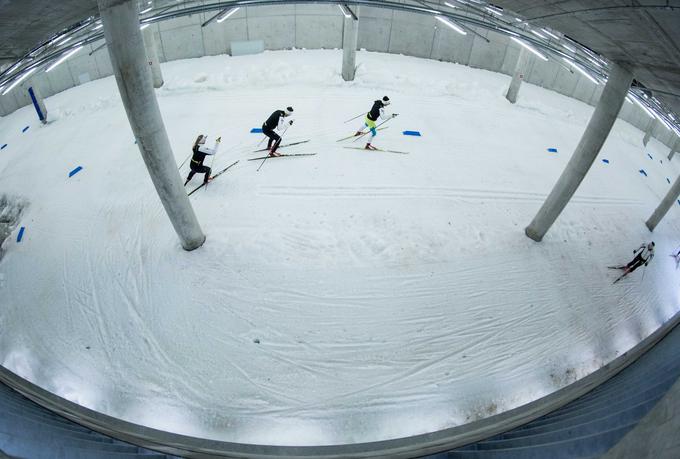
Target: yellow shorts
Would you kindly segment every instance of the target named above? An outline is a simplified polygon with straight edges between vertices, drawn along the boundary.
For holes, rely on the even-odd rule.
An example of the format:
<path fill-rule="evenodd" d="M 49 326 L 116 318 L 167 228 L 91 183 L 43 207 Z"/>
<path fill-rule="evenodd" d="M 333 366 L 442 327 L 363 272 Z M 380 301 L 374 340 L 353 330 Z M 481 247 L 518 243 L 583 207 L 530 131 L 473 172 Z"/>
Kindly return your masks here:
<path fill-rule="evenodd" d="M 366 126 L 370 129 L 372 129 L 376 128 L 376 122 L 372 120 L 369 119 L 368 116 L 366 116 L 365 121 Z"/>

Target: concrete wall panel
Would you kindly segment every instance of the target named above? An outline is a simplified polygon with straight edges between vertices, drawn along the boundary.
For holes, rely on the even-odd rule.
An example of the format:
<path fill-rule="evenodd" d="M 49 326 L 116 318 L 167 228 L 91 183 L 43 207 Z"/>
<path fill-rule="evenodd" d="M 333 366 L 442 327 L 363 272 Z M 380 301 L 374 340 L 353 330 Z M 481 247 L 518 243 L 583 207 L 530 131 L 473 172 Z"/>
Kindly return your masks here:
<path fill-rule="evenodd" d="M 468 65 L 474 40 L 474 36 L 470 33 L 466 35 L 462 35 L 445 26 L 437 26 L 437 30 L 435 36 L 435 43 L 432 55 L 433 58 L 465 65 Z"/>
<path fill-rule="evenodd" d="M 244 13 L 243 18 L 236 18 L 240 11 L 232 17 L 221 23 L 214 21 L 202 28 L 204 46 L 207 55 L 231 54 L 230 43 L 233 41 L 248 41 L 248 37 L 247 20 Z"/>
<path fill-rule="evenodd" d="M 268 6 L 246 7 L 247 18 L 266 17 L 293 16 L 295 15 L 296 9 L 296 5 L 279 5 L 275 6 Z M 255 37 L 250 39 L 256 39 Z"/>
<path fill-rule="evenodd" d="M 486 32 L 486 36 L 491 42 L 487 42 L 476 35 L 473 44 L 469 64 L 471 67 L 484 69 L 499 72 L 502 68 L 509 39 L 493 32 Z"/>
<path fill-rule="evenodd" d="M 401 21 L 394 21 L 391 30 L 391 36 L 389 42 L 389 52 L 394 53 L 429 58 L 433 52 L 434 25 L 431 20 L 429 24 L 417 24 Z"/>
<path fill-rule="evenodd" d="M 73 77 L 69 67 L 70 66 L 62 64 L 46 74 L 50 82 L 50 85 L 55 93 L 57 93 L 72 87 L 76 85 L 76 81 Z"/>
<path fill-rule="evenodd" d="M 265 49 L 277 50 L 280 49 L 289 49 L 295 46 L 295 15 L 281 16 L 263 16 L 251 17 L 250 12 L 247 20 L 248 34 L 248 40 L 263 40 L 265 45 Z"/>
<path fill-rule="evenodd" d="M 382 18 L 362 17 L 359 22 L 358 41 L 358 49 L 365 49 L 370 51 L 387 52 L 389 46 L 392 24 L 391 20 Z"/>
<path fill-rule="evenodd" d="M 72 76 L 76 85 L 101 78 L 96 63 L 96 61 L 89 56 L 87 51 L 84 47 L 80 52 L 73 56 L 67 61 L 60 65 L 68 65 Z"/>
<path fill-rule="evenodd" d="M 595 89 L 595 84 L 584 76 L 580 75 L 578 81 L 574 91 L 571 97 L 575 98 L 581 101 L 586 103 L 590 103 Z"/>
<path fill-rule="evenodd" d="M 545 61 L 539 58 L 535 57 L 533 59 L 533 64 L 530 71 L 525 77 L 525 81 L 546 88 L 552 88 L 555 82 L 558 73 L 560 69 L 558 64 L 553 61 Z"/>
<path fill-rule="evenodd" d="M 574 92 L 576 88 L 579 79 L 579 75 L 575 72 L 571 72 L 561 67 L 557 73 L 555 81 L 553 85 L 553 90 L 567 96 L 571 96 Z"/>
<path fill-rule="evenodd" d="M 320 15 L 333 17 L 344 18 L 337 4 L 308 4 L 310 5 L 296 4 L 295 7 L 295 14 L 299 16 L 309 15 L 318 16 Z M 353 6 L 349 6 L 356 12 L 357 7 Z"/>
<path fill-rule="evenodd" d="M 172 60 L 201 57 L 206 54 L 203 44 L 203 37 L 200 25 L 190 25 L 184 27 L 169 29 L 165 30 L 161 29 L 161 42 L 164 56 L 166 60 Z"/>
<path fill-rule="evenodd" d="M 338 9 L 337 15 L 328 16 L 304 15 L 297 15 L 295 18 L 295 27 L 296 31 L 295 36 L 295 48 L 342 48 L 342 44 L 344 23 L 344 17 Z"/>
<path fill-rule="evenodd" d="M 509 42 L 507 47 L 505 56 L 504 61 L 501 67 L 500 72 L 508 75 L 513 75 L 520 52 L 520 47 L 512 42 Z M 524 75 L 525 77 L 531 65 L 531 60 L 534 58 L 530 56 L 527 59 L 527 64 L 524 70 Z"/>

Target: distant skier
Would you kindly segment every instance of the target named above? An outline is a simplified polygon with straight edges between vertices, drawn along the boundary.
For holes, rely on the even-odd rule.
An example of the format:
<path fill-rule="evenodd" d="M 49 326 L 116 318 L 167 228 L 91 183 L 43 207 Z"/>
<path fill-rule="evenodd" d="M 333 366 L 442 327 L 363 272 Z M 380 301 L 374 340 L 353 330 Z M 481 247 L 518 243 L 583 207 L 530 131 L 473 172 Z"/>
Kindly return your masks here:
<path fill-rule="evenodd" d="M 676 265 L 676 270 L 677 270 L 680 264 L 680 251 L 679 249 L 676 253 L 669 255 L 674 258 Z"/>
<path fill-rule="evenodd" d="M 371 150 L 376 150 L 376 147 L 372 146 L 372 142 L 377 135 L 376 122 L 379 118 L 384 120 L 396 117 L 396 114 L 387 115 L 385 111 L 386 106 L 390 105 L 390 100 L 386 95 L 380 100 L 374 101 L 372 108 L 367 114 L 360 129 L 355 134 L 356 137 L 364 134 L 364 127 L 370 128 L 371 136 L 364 149 Z"/>
<path fill-rule="evenodd" d="M 653 241 L 647 244 L 643 244 L 633 251 L 635 257 L 627 264 L 624 266 L 609 267 L 613 269 L 621 269 L 625 272 L 613 282 L 615 283 L 634 271 L 639 267 L 643 265 L 647 266 L 654 256 L 654 250 L 655 244 Z"/>
<path fill-rule="evenodd" d="M 217 138 L 213 147 L 211 148 L 205 145 L 207 138 L 205 135 L 199 135 L 194 144 L 193 149 L 192 147 L 193 155 L 190 164 L 190 171 L 184 185 L 186 186 L 196 173 L 204 173 L 204 184 L 210 180 L 211 168 L 203 164 L 206 156 L 217 154 L 221 141 L 221 137 Z"/>
<path fill-rule="evenodd" d="M 286 121 L 285 118 L 290 117 L 294 111 L 292 107 L 288 106 L 285 110 L 277 110 L 271 114 L 271 115 L 263 124 L 262 129 L 264 134 L 269 138 L 267 147 L 270 152 L 269 156 L 281 156 L 276 151 L 281 141 L 280 135 L 275 132 L 275 129 L 280 132 L 287 122 L 289 126 L 293 124 L 293 119 Z"/>

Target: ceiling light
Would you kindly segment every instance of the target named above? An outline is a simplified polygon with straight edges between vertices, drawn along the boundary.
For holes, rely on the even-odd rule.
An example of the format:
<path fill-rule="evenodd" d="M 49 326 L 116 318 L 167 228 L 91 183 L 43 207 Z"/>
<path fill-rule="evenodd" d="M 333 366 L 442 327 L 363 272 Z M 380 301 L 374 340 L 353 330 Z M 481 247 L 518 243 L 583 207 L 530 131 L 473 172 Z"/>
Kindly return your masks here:
<path fill-rule="evenodd" d="M 154 7 L 151 7 L 147 8 L 142 11 L 141 10 L 139 14 L 144 14 L 152 10 L 153 8 Z"/>
<path fill-rule="evenodd" d="M 235 7 L 227 12 L 226 14 L 221 17 L 217 19 L 217 23 L 220 23 L 224 21 L 237 12 L 240 8 L 241 7 Z"/>
<path fill-rule="evenodd" d="M 452 4 L 448 2 L 444 2 L 445 5 L 451 8 L 458 8 L 457 6 Z"/>
<path fill-rule="evenodd" d="M 552 33 L 548 30 L 544 28 L 542 28 L 542 30 L 544 33 L 557 40 L 559 40 L 559 37 Z"/>
<path fill-rule="evenodd" d="M 101 29 L 103 26 L 103 24 L 100 24 L 96 26 L 91 30 L 94 31 Z"/>
<path fill-rule="evenodd" d="M 67 53 L 54 63 L 51 65 L 46 69 L 46 73 L 51 71 L 70 57 L 76 53 L 81 49 L 82 49 L 82 46 L 80 46 L 76 48 Z"/>
<path fill-rule="evenodd" d="M 36 67 L 33 68 L 26 72 L 20 77 L 13 82 L 3 93 L 2 91 L 2 95 L 6 95 L 8 93 L 16 86 L 24 80 L 32 73 L 38 68 Z"/>
<path fill-rule="evenodd" d="M 140 30 L 142 30 L 142 31 L 146 29 L 146 28 L 150 26 L 150 23 L 145 23 L 140 26 Z"/>
<path fill-rule="evenodd" d="M 460 27 L 455 24 L 449 20 L 440 16 L 436 16 L 436 19 L 443 23 L 457 32 L 462 35 L 467 35 L 467 33 Z"/>
<path fill-rule="evenodd" d="M 569 59 L 563 58 L 564 61 L 571 66 L 577 70 L 591 81 L 599 86 L 599 82 L 594 78 L 586 71 L 579 65 Z"/>
<path fill-rule="evenodd" d="M 499 16 L 503 16 L 503 13 L 497 9 L 492 7 L 485 7 L 485 9 L 491 13 Z"/>
<path fill-rule="evenodd" d="M 531 32 L 542 39 L 547 40 L 547 38 L 538 32 L 534 30 L 531 30 Z"/>
<path fill-rule="evenodd" d="M 572 47 L 570 47 L 570 46 L 563 43 L 562 46 L 566 49 L 572 52 L 572 53 L 576 53 L 576 49 Z"/>
<path fill-rule="evenodd" d="M 339 4 L 336 6 L 338 6 L 344 16 L 349 19 L 353 17 L 352 16 L 346 9 L 343 5 Z"/>
<path fill-rule="evenodd" d="M 548 58 L 533 47 L 524 41 L 514 37 L 510 37 L 511 39 L 530 51 L 531 52 L 536 55 L 540 58 L 545 61 L 548 61 Z"/>

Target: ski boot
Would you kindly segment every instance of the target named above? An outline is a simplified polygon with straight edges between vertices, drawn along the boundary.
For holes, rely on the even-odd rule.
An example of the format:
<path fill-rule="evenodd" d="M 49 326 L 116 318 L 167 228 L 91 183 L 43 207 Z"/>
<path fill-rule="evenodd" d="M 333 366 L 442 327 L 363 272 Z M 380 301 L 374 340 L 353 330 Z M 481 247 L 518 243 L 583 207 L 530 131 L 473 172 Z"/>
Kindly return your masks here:
<path fill-rule="evenodd" d="M 373 146 L 369 143 L 367 143 L 365 147 L 366 150 L 378 150 L 377 148 Z"/>

